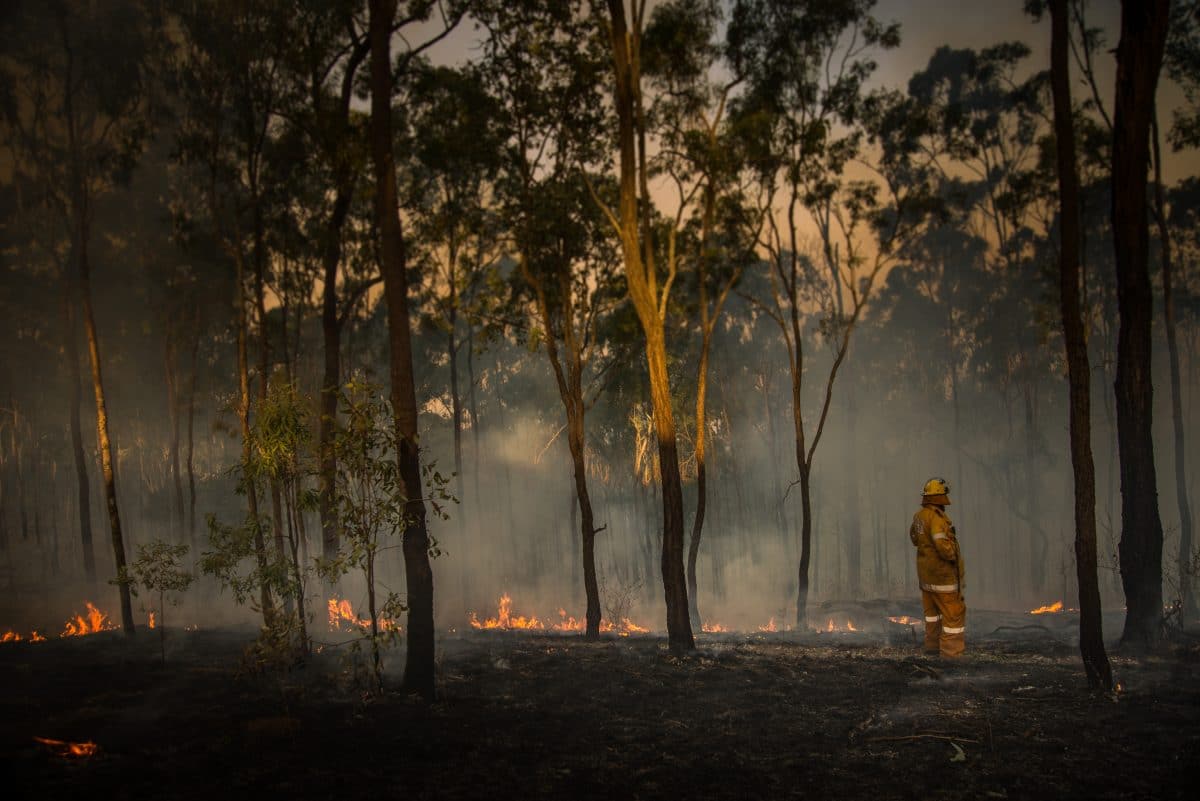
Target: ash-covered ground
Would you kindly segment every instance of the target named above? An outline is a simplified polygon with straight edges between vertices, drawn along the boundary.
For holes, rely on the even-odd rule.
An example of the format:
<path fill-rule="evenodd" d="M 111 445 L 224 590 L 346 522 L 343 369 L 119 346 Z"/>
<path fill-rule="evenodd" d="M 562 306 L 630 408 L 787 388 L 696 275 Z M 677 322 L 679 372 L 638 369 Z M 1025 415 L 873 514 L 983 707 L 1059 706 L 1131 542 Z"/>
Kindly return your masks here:
<path fill-rule="evenodd" d="M 577 636 L 504 631 L 449 634 L 439 640 L 440 699 L 430 705 L 397 693 L 403 650 L 388 652 L 388 693 L 370 694 L 361 664 L 348 645 L 327 646 L 302 668 L 259 670 L 244 656 L 256 633 L 249 627 L 167 631 L 165 665 L 160 659 L 158 631 L 142 631 L 131 643 L 117 632 L 0 646 L 5 784 L 20 798 L 212 799 L 245 797 L 336 799 L 365 798 L 872 798 L 1192 798 L 1200 761 L 1200 651 L 1185 634 L 1150 656 L 1113 655 L 1121 692 L 1100 697 L 1087 693 L 1068 614 L 1045 620 L 975 612 L 968 661 L 950 664 L 921 656 L 908 627 L 883 621 L 849 633 L 736 633 L 699 635 L 695 654 L 676 659 L 657 635 L 613 636 L 592 644 Z M 67 756 L 34 737 L 97 744 L 92 756 Z"/>

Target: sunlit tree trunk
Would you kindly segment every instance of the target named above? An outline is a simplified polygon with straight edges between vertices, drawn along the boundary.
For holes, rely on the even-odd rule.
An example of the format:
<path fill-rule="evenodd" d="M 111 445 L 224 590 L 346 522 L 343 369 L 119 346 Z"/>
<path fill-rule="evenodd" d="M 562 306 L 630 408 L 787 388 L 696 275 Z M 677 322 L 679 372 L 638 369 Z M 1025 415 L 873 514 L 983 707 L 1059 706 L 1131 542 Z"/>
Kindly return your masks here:
<path fill-rule="evenodd" d="M 1150 117 L 1162 60 L 1169 16 L 1169 0 L 1125 1 L 1122 8 L 1114 116 L 1112 210 L 1120 323 L 1115 386 L 1121 475 L 1122 533 L 1119 548 L 1122 581 L 1128 608 L 1122 642 L 1136 648 L 1149 646 L 1158 639 L 1162 610 L 1162 526 L 1159 514 L 1152 431 L 1151 333 L 1153 306 L 1148 266 L 1147 173 L 1149 161 Z"/>
<path fill-rule="evenodd" d="M 1081 240 L 1079 189 L 1075 155 L 1075 139 L 1069 81 L 1067 0 L 1052 0 L 1050 5 L 1052 24 L 1051 66 L 1060 204 L 1060 299 L 1068 366 L 1070 409 L 1070 442 L 1074 482 L 1075 549 L 1080 613 L 1080 650 L 1089 685 L 1107 690 L 1112 689 L 1112 675 L 1102 636 L 1102 608 L 1098 582 L 1095 510 L 1095 478 L 1091 442 L 1090 397 L 1090 370 L 1085 327 L 1081 308 L 1079 247 Z"/>
<path fill-rule="evenodd" d="M 76 278 L 89 354 L 96 407 L 98 442 L 115 565 L 118 577 L 125 575 L 126 563 L 125 548 L 118 505 L 105 392 L 101 366 L 100 346 L 92 309 L 87 241 L 88 235 L 86 222 L 81 221 L 85 212 L 80 212 L 80 218 L 77 248 L 77 271 Z M 123 631 L 128 635 L 135 633 L 129 583 L 121 580 L 118 584 Z"/>
<path fill-rule="evenodd" d="M 634 27 L 628 27 L 623 0 L 608 0 L 614 72 L 614 104 L 617 112 L 620 173 L 620 202 L 616 222 L 620 236 L 629 292 L 645 337 L 646 359 L 659 455 L 663 509 L 663 528 L 661 570 L 667 613 L 668 641 L 674 652 L 694 650 L 694 639 L 690 623 L 683 558 L 683 533 L 682 486 L 668 372 L 664 324 L 665 298 L 660 296 L 649 223 L 649 199 L 644 115 L 641 96 L 640 55 L 642 10 L 635 0 Z M 669 289 L 669 284 L 661 290 L 664 296 Z"/>
<path fill-rule="evenodd" d="M 435 696 L 434 659 L 433 575 L 428 553 L 430 544 L 423 499 L 418 443 L 418 418 L 413 371 L 405 246 L 398 211 L 391 114 L 392 83 L 390 37 L 397 6 L 396 0 L 370 0 L 370 79 L 371 95 L 370 144 L 376 185 L 375 209 L 381 247 L 381 265 L 388 316 L 391 375 L 391 397 L 399 447 L 398 462 L 403 491 L 407 499 L 403 547 L 408 599 L 408 641 L 404 679 L 405 689 L 431 699 Z"/>

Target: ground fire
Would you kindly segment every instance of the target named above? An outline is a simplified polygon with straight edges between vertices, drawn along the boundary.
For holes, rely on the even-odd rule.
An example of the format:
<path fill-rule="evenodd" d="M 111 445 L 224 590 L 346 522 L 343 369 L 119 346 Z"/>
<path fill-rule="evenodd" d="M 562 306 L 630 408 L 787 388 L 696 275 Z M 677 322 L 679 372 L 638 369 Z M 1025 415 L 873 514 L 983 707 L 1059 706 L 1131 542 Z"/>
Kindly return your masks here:
<path fill-rule="evenodd" d="M 91 741 L 83 742 L 70 742 L 54 739 L 39 737 L 33 737 L 35 741 L 50 748 L 55 755 L 66 757 L 89 757 L 95 755 L 98 750 L 97 744 Z"/>

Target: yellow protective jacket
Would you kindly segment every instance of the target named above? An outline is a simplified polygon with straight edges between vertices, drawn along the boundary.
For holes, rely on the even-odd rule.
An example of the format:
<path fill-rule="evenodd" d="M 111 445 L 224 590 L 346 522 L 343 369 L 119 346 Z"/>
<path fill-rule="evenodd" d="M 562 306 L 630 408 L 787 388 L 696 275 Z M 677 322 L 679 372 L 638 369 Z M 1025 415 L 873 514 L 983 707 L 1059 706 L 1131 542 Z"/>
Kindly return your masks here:
<path fill-rule="evenodd" d="M 914 516 L 910 531 L 910 538 L 917 549 L 917 571 L 922 590 L 929 592 L 962 592 L 964 573 L 963 561 L 957 540 L 954 525 L 941 507 L 926 503 Z"/>

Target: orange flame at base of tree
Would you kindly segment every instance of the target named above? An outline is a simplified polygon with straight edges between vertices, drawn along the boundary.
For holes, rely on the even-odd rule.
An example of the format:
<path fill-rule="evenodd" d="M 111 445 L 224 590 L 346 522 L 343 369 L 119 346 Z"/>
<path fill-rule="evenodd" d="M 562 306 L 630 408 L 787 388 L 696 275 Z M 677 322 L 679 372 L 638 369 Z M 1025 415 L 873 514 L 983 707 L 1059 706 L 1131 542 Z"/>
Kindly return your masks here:
<path fill-rule="evenodd" d="M 568 615 L 563 607 L 558 610 L 560 620 L 548 626 L 535 616 L 526 617 L 512 614 L 512 597 L 506 593 L 499 598 L 497 616 L 480 620 L 475 612 L 469 613 L 468 620 L 472 628 L 479 630 L 528 630 L 541 631 L 550 630 L 562 632 L 584 632 L 586 628 L 586 621 Z M 616 633 L 621 636 L 628 636 L 634 633 L 647 633 L 651 630 L 623 617 L 618 625 L 606 620 L 602 620 L 599 628 L 601 633 Z"/>

